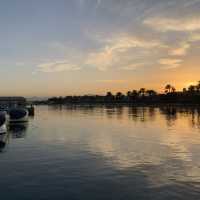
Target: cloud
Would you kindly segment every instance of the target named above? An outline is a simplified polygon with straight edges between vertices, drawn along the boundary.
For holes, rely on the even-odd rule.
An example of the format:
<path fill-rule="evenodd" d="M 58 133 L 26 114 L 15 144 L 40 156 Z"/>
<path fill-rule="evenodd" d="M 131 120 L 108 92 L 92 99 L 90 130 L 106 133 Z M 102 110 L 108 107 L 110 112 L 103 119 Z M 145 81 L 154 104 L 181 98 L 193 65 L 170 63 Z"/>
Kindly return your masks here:
<path fill-rule="evenodd" d="M 173 45 L 169 45 L 169 47 L 168 54 L 172 56 L 185 56 L 191 47 L 193 42 L 196 42 L 200 40 L 200 35 L 198 31 L 200 31 L 200 16 L 195 16 L 197 17 L 179 18 L 170 18 L 158 17 L 148 18 L 142 22 L 144 24 L 154 29 L 154 30 L 166 33 L 173 31 L 175 32 L 179 32 L 181 34 L 176 33 L 172 34 L 167 34 L 168 38 L 175 38 L 184 34 L 187 35 L 187 38 L 183 38 L 181 42 L 179 37 L 179 43 L 176 48 L 171 46 Z M 159 63 L 167 66 L 164 68 L 175 68 L 179 66 L 180 64 L 180 60 L 167 59 L 161 59 L 161 63 Z M 165 60 L 166 62 L 168 61 L 169 63 L 164 64 Z"/>
<path fill-rule="evenodd" d="M 129 81 L 125 80 L 114 80 L 110 79 L 112 80 L 98 80 L 95 82 L 106 83 L 113 83 L 111 84 L 116 83 L 118 83 L 116 84 L 121 83 L 125 83 Z"/>
<path fill-rule="evenodd" d="M 179 67 L 183 61 L 180 59 L 175 59 L 167 58 L 163 58 L 165 59 L 161 59 L 157 62 L 160 64 L 165 66 L 163 67 L 161 68 L 163 69 L 173 69 Z"/>
<path fill-rule="evenodd" d="M 139 63 L 135 64 L 131 64 L 121 68 L 123 70 L 135 70 L 139 68 L 140 67 L 144 66 L 146 64 L 144 63 Z"/>
<path fill-rule="evenodd" d="M 50 73 L 51 72 L 56 72 L 71 71 L 80 70 L 80 67 L 76 66 L 78 65 L 71 64 L 66 60 L 62 60 L 64 61 L 58 61 L 43 63 L 38 65 L 38 71 Z"/>
<path fill-rule="evenodd" d="M 193 1 L 189 0 L 191 1 L 187 1 L 184 3 L 184 7 L 194 6 L 192 5 L 196 4 L 200 2 L 199 0 L 191 0 Z"/>
<path fill-rule="evenodd" d="M 79 4 L 81 7 L 85 5 L 86 4 L 92 3 L 90 1 L 86 0 L 79 0 Z M 95 8 L 97 8 L 101 5 L 102 1 L 103 0 L 94 0 L 95 6 Z"/>
<path fill-rule="evenodd" d="M 184 44 L 183 42 L 180 46 L 180 47 L 173 49 L 169 51 L 169 54 L 175 56 L 182 56 L 186 55 L 189 48 L 190 48 L 190 44 L 186 42 Z"/>
<path fill-rule="evenodd" d="M 143 23 L 148 26 L 158 31 L 164 32 L 171 31 L 195 31 L 200 30 L 200 17 L 196 17 L 183 19 L 177 19 L 169 18 L 155 17 L 153 18 L 145 19 Z"/>
<path fill-rule="evenodd" d="M 189 40 L 191 42 L 195 42 L 200 41 L 200 33 L 191 33 Z"/>
<path fill-rule="evenodd" d="M 88 56 L 87 61 L 86 59 L 86 64 L 91 66 L 95 67 L 100 70 L 105 70 L 109 67 L 113 65 L 112 64 L 116 61 L 116 58 L 114 54 L 110 48 L 108 47 L 104 47 L 106 48 L 99 52 L 90 53 Z"/>
<path fill-rule="evenodd" d="M 127 64 L 123 62 L 126 56 L 124 55 L 130 54 L 130 51 L 134 49 L 138 49 L 142 50 L 146 49 L 150 49 L 154 47 L 162 47 L 162 44 L 158 41 L 154 41 L 141 39 L 133 36 L 121 36 L 113 39 L 108 39 L 107 41 L 106 39 L 107 43 L 103 48 L 98 51 L 89 53 L 87 60 L 86 58 L 86 63 L 87 65 L 95 67 L 100 70 L 106 70 L 110 67 L 117 65 L 120 63 L 120 65 L 125 65 Z"/>
<path fill-rule="evenodd" d="M 170 51 L 169 49 L 169 55 L 176 56 L 185 56 L 190 48 L 191 48 L 192 44 L 192 43 L 200 41 L 200 34 L 195 32 L 194 33 L 190 33 L 187 39 L 186 39 L 182 42 L 181 43 L 179 46 L 180 47 L 174 48 L 173 47 Z"/>

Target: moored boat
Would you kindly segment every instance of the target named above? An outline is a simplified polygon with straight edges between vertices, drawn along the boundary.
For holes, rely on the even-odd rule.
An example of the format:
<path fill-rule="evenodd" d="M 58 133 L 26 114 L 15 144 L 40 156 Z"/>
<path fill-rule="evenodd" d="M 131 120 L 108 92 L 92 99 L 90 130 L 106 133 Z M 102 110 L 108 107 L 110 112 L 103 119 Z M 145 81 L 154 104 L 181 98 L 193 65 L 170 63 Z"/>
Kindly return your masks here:
<path fill-rule="evenodd" d="M 3 133 L 1 134 L 0 135 L 0 152 L 1 152 L 5 149 L 7 142 L 8 144 L 8 137 L 9 139 L 8 134 L 9 133 Z"/>
<path fill-rule="evenodd" d="M 5 112 L 0 112 L 0 134 L 3 134 L 7 132 L 6 121 L 7 121 L 6 114 Z"/>
<path fill-rule="evenodd" d="M 26 107 L 26 108 L 28 111 L 28 115 L 30 116 L 34 116 L 35 114 L 35 109 L 33 105 L 29 106 Z"/>
<path fill-rule="evenodd" d="M 10 123 L 14 123 L 27 122 L 28 120 L 28 110 L 24 108 L 13 108 L 11 109 L 10 109 L 8 113 L 9 115 L 9 121 Z"/>

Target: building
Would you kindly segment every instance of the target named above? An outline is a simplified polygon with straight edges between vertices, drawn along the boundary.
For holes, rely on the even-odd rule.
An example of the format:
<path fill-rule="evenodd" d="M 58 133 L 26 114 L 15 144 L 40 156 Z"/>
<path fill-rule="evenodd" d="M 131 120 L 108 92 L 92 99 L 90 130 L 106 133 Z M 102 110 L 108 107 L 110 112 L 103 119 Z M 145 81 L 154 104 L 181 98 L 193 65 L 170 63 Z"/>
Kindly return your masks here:
<path fill-rule="evenodd" d="M 0 108 L 6 108 L 18 106 L 25 106 L 26 104 L 26 98 L 22 97 L 0 97 Z"/>

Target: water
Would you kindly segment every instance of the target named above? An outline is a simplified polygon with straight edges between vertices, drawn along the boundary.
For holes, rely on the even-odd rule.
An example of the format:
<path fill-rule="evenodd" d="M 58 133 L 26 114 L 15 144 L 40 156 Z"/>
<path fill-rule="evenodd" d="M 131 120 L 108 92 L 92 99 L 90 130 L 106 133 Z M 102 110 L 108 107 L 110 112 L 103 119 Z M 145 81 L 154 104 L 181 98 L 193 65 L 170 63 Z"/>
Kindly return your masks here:
<path fill-rule="evenodd" d="M 200 199 L 200 109 L 175 107 L 176 108 L 130 107 L 54 107 L 40 106 L 36 108 L 36 117 L 30 119 L 29 123 L 11 127 L 8 134 L 0 136 L 0 181 L 0 199 L 5 200 L 15 199 L 26 200 L 38 199 L 47 200 L 61 199 L 80 200 L 110 200 L 157 199 Z"/>

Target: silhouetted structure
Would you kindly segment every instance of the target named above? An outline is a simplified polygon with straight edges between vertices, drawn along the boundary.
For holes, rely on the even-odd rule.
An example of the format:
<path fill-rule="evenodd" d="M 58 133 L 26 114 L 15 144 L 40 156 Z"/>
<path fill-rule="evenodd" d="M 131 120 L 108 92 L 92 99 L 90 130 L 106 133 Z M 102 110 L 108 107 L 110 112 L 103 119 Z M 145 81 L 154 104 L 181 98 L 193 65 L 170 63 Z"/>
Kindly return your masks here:
<path fill-rule="evenodd" d="M 0 108 L 3 107 L 5 108 L 6 107 L 21 106 L 25 106 L 26 104 L 27 103 L 25 98 L 23 97 L 0 97 Z"/>
<path fill-rule="evenodd" d="M 145 88 L 142 88 L 138 90 L 127 91 L 126 95 L 118 91 L 115 95 L 111 93 L 113 92 L 107 92 L 106 96 L 100 95 L 91 95 L 77 96 L 55 97 L 50 98 L 46 101 L 38 102 L 38 101 L 34 103 L 38 104 L 59 105 L 68 104 L 137 104 L 168 104 L 172 103 L 181 104 L 200 104 L 200 80 L 197 85 L 192 85 L 187 88 L 183 88 L 183 91 L 180 92 L 176 91 L 175 87 L 170 84 L 167 84 L 164 89 L 164 93 L 160 94 L 155 91 L 151 89 L 146 90 Z"/>

